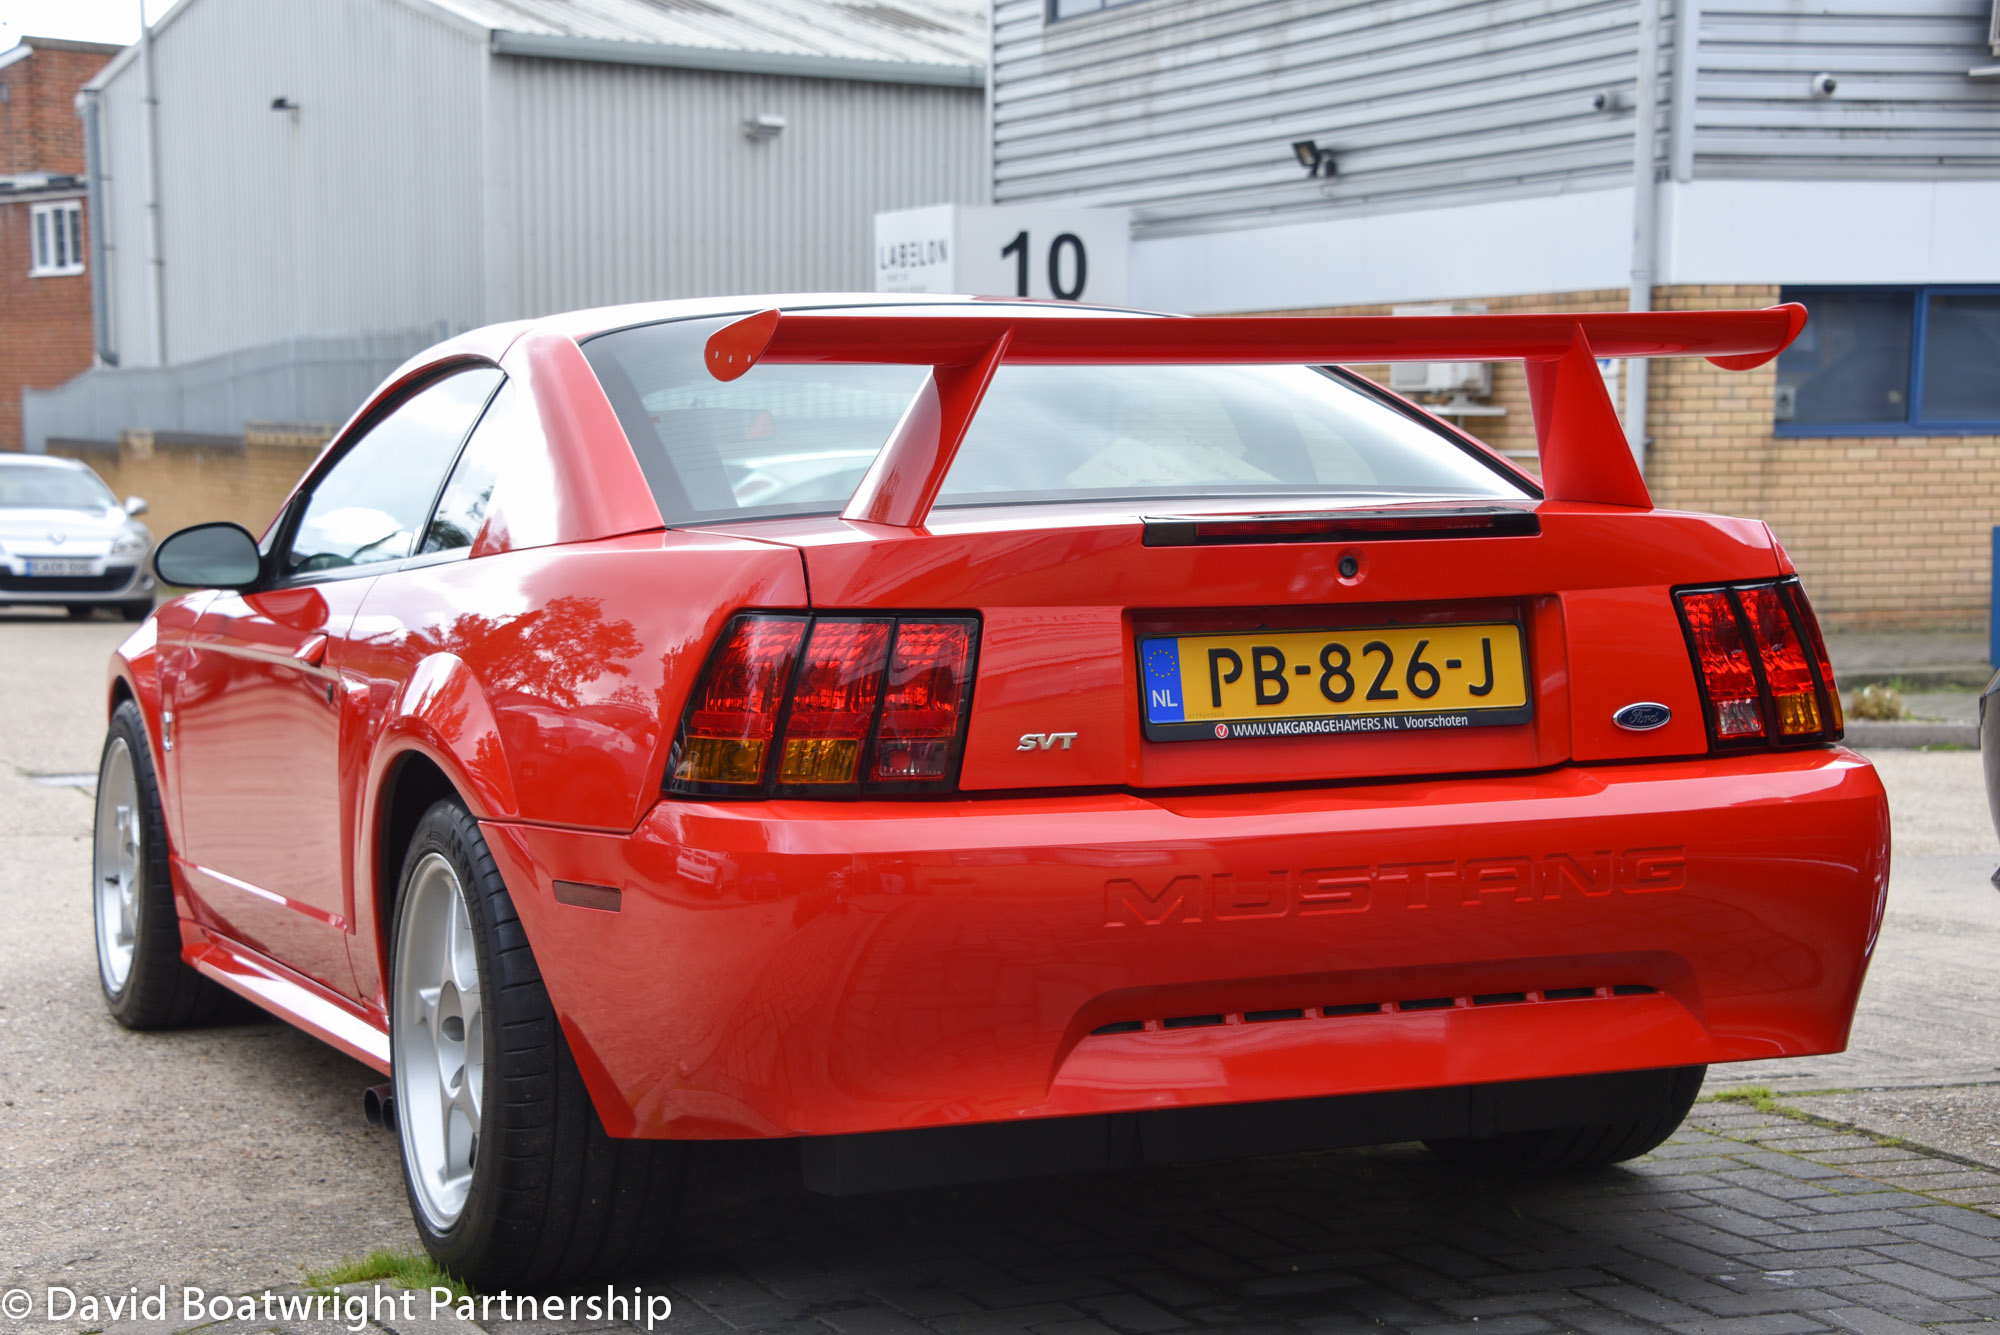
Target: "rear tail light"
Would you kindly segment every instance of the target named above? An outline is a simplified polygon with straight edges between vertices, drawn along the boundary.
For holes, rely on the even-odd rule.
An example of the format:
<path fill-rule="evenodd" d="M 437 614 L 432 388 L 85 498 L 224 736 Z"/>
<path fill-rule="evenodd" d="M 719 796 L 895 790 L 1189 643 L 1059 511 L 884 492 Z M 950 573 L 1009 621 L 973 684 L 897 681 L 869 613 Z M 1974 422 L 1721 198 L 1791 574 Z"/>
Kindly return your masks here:
<path fill-rule="evenodd" d="M 693 796 L 837 796 L 954 791 L 963 747 L 977 644 L 977 622 L 969 617 L 816 617 L 752 614 L 734 618 L 716 647 L 686 711 L 668 770 L 667 791 Z"/>
<path fill-rule="evenodd" d="M 1844 724 L 1836 685 L 1817 624 L 1797 579 L 1787 580 L 1679 591 L 1676 597 L 1702 691 L 1711 741 L 1716 747 L 1781 746 L 1839 741 Z"/>

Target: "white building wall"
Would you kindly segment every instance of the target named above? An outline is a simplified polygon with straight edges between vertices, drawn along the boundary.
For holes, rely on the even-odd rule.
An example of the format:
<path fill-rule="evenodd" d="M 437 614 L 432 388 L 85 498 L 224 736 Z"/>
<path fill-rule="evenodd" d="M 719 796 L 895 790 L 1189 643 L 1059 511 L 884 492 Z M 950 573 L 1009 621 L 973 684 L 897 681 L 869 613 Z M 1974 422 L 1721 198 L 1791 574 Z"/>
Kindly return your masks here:
<path fill-rule="evenodd" d="M 760 291 L 866 290 L 872 282 L 868 261 L 874 213 L 940 202 L 975 202 L 981 189 L 982 90 L 499 57 L 494 61 L 489 161 L 507 204 L 492 227 L 494 291 L 490 318 L 511 318 L 599 304 Z M 752 140 L 743 123 L 759 115 L 782 117 L 786 128 L 771 138 Z"/>
<path fill-rule="evenodd" d="M 1140 240 L 1132 246 L 1128 297 L 1134 305 L 1189 314 L 1247 312 L 1621 288 L 1629 284 L 1632 190 L 1624 188 Z M 2000 281 L 2000 245 L 1995 242 L 1994 219 L 2000 219 L 2000 181 L 1811 181 L 1701 180 L 1662 184 L 1659 284 L 1988 284 Z"/>
<path fill-rule="evenodd" d="M 481 45 L 470 30 L 393 0 L 190 0 L 156 34 L 167 359 L 179 363 L 294 335 L 478 322 L 482 313 L 479 225 Z M 157 363 L 147 256 L 142 62 L 136 49 L 119 58 L 105 84 L 105 154 L 112 179 L 113 337 L 123 365 Z M 297 114 L 270 108 L 277 97 L 298 105 Z"/>

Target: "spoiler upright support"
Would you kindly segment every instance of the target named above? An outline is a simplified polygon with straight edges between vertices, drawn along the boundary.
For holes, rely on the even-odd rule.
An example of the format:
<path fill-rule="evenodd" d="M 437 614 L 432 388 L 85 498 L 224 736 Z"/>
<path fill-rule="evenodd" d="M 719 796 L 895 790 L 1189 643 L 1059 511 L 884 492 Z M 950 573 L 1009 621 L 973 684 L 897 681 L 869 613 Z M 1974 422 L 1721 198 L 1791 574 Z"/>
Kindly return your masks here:
<path fill-rule="evenodd" d="M 989 384 L 1000 365 L 1370 364 L 1387 362 L 1521 360 L 1525 362 L 1546 500 L 1647 509 L 1652 503 L 1596 363 L 1598 357 L 1703 356 L 1724 369 L 1743 370 L 1766 364 L 1792 342 L 1806 321 L 1805 308 L 1794 303 L 1759 310 L 1412 317 L 1239 317 L 1023 316 L 1000 310 L 970 314 L 787 314 L 774 309 L 743 318 L 713 333 L 706 346 L 706 363 L 717 380 L 735 380 L 759 362 L 927 365 L 932 371 L 842 514 L 851 521 L 921 529 Z"/>

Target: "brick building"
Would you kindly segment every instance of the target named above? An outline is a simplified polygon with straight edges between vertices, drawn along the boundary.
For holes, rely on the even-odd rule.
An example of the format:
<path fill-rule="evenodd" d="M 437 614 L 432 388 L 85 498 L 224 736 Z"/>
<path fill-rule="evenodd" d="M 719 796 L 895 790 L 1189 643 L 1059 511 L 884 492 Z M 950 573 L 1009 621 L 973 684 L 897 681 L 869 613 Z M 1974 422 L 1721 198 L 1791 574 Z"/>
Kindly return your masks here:
<path fill-rule="evenodd" d="M 1805 576 L 1822 619 L 1841 627 L 1983 628 L 1987 623 L 1992 530 L 2000 521 L 2000 11 L 1996 0 L 1901 0 L 1896 5 L 1809 5 L 1790 0 L 1328 0 L 994 0 L 990 192 L 995 205 L 1122 206 L 1132 217 L 1127 296 L 1132 304 L 1195 313 L 1391 314 L 1401 308 L 1567 312 L 1805 304 L 1811 320 L 1776 364 L 1742 374 L 1682 360 L 1606 368 L 1656 505 L 1759 517 L 1769 523 Z M 1533 467 L 1533 432 L 1520 365 L 1405 367 L 1434 388 L 1418 395 Z"/>
<path fill-rule="evenodd" d="M 92 364 L 91 284 L 86 269 L 85 147 L 73 102 L 78 91 L 121 47 L 29 36 L 0 56 L 0 449 L 22 449 L 21 391 L 24 387 L 47 388 L 66 382 Z"/>

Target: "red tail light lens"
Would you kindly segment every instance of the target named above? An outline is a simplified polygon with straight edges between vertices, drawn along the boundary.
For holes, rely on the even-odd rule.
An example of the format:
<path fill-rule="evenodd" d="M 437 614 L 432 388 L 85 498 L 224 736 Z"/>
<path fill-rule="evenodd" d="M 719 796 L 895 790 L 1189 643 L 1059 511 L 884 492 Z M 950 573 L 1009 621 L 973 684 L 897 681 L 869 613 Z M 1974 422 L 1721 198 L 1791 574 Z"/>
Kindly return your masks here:
<path fill-rule="evenodd" d="M 842 621 L 816 620 L 792 696 L 780 760 L 778 782 L 781 787 L 855 784 L 858 780 L 861 753 L 873 722 L 881 686 L 883 663 L 892 627 L 889 621 Z"/>
<path fill-rule="evenodd" d="M 954 790 L 967 722 L 978 631 L 974 618 L 820 617 L 747 615 L 733 621 L 712 655 L 682 723 L 665 788 L 674 793 L 703 796 L 845 796 Z"/>
<path fill-rule="evenodd" d="M 900 625 L 870 775 L 875 782 L 907 787 L 947 780 L 956 768 L 956 745 L 962 733 L 974 629 L 970 622 L 908 622 Z"/>
<path fill-rule="evenodd" d="M 1794 582 L 1780 587 L 1801 626 L 1825 691 L 1831 733 L 1836 740 L 1844 733 L 1844 712 L 1840 694 L 1823 637 L 1814 612 L 1800 585 Z"/>
<path fill-rule="evenodd" d="M 804 618 L 746 617 L 734 620 L 712 658 L 686 714 L 672 767 L 674 785 L 690 785 L 685 791 L 707 791 L 713 785 L 740 790 L 762 784 L 770 745 L 807 623 Z"/>
<path fill-rule="evenodd" d="M 1761 656 L 1761 662 L 1776 712 L 1777 733 L 1780 738 L 1817 737 L 1823 730 L 1814 675 L 1791 617 L 1774 585 L 1744 589 L 1740 596 Z"/>
<path fill-rule="evenodd" d="M 1680 592 L 1677 597 L 1692 656 L 1702 684 L 1711 737 L 1717 746 L 1812 744 L 1838 740 L 1842 729 L 1839 702 L 1830 667 L 1808 604 L 1796 579 Z"/>
<path fill-rule="evenodd" d="M 1701 673 L 1714 731 L 1719 740 L 1736 740 L 1763 736 L 1764 731 L 1757 680 L 1728 592 L 1721 591 L 1681 595 L 1681 606 L 1692 639 L 1697 669 Z"/>

